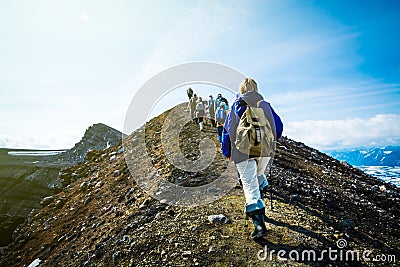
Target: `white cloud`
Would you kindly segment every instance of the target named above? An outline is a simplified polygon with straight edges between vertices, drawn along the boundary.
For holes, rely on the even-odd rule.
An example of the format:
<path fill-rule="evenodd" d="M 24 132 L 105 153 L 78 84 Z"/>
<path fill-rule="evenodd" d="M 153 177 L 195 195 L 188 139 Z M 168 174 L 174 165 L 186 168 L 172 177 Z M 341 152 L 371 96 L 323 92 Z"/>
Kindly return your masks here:
<path fill-rule="evenodd" d="M 375 146 L 400 145 L 400 115 L 394 114 L 380 114 L 373 117 L 365 119 L 357 118 L 342 120 L 294 121 L 288 123 L 285 132 L 289 137 L 302 142 L 319 149 L 326 149 L 345 148 L 364 146 Z"/>
<path fill-rule="evenodd" d="M 269 95 L 267 89 L 265 95 L 266 98 L 282 117 L 286 121 L 301 121 L 305 119 L 312 120 L 332 120 L 340 118 L 369 117 L 379 114 L 397 114 L 396 108 L 400 103 L 400 99 L 390 96 L 400 91 L 400 85 L 380 82 L 381 81 L 340 81 L 336 83 L 319 85 L 302 91 L 301 88 L 291 90 L 286 92 L 282 92 Z"/>
<path fill-rule="evenodd" d="M 87 22 L 89 21 L 89 18 L 87 14 L 83 13 L 82 15 L 81 13 L 81 20 L 86 23 Z"/>

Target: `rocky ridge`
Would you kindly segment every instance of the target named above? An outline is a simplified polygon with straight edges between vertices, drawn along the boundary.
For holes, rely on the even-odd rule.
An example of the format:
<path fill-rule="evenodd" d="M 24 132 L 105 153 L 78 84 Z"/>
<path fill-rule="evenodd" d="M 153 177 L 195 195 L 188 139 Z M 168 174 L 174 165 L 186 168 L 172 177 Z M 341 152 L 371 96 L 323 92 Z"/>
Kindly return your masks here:
<path fill-rule="evenodd" d="M 384 183 L 301 143 L 283 137 L 279 144 L 270 182 L 273 194 L 273 210 L 268 206 L 270 201 L 266 199 L 269 236 L 264 240 L 253 241 L 249 236 L 252 227 L 249 222 L 244 220 L 243 211 L 244 198 L 240 186 L 236 186 L 225 196 L 210 204 L 194 207 L 171 206 L 150 197 L 139 187 L 127 168 L 123 155 L 124 148 L 119 145 L 103 150 L 89 152 L 83 162 L 62 171 L 66 188 L 43 203 L 44 207 L 31 212 L 26 223 L 18 227 L 13 234 L 14 242 L 7 247 L 0 250 L 0 266 L 26 266 L 37 259 L 41 260 L 41 266 L 146 266 L 154 265 L 171 266 L 262 266 L 266 264 L 272 266 L 292 265 L 297 266 L 374 266 L 377 262 L 361 262 L 331 261 L 325 258 L 321 261 L 295 260 L 280 261 L 276 255 L 263 260 L 257 258 L 258 252 L 266 247 L 271 250 L 298 251 L 310 250 L 321 251 L 330 247 L 335 249 L 337 240 L 347 240 L 347 249 L 371 250 L 373 255 L 394 255 L 399 259 L 400 235 L 400 190 L 394 186 Z M 157 135 L 168 113 L 167 112 L 146 123 L 146 137 L 147 152 L 154 160 L 154 165 L 167 180 L 186 186 L 196 186 L 212 181 L 216 170 L 210 169 L 195 178 L 193 173 L 177 170 L 165 159 L 161 146 L 147 145 L 150 141 L 157 145 Z M 196 124 L 188 123 L 182 131 L 181 148 L 186 156 L 195 158 L 199 156 L 200 151 L 193 150 L 204 136 L 217 140 L 211 128 L 206 132 L 200 132 Z M 215 164 L 221 169 L 227 164 L 217 155 Z M 134 139 L 145 128 L 141 128 L 128 137 Z M 139 158 L 144 155 L 138 144 L 136 152 Z M 145 175 L 136 172 L 135 176 Z"/>
<path fill-rule="evenodd" d="M 40 207 L 39 203 L 42 198 L 53 194 L 60 191 L 65 178 L 61 169 L 83 161 L 89 151 L 94 150 L 105 149 L 119 144 L 123 136 L 121 132 L 103 124 L 99 123 L 93 125 L 88 128 L 80 141 L 72 148 L 60 154 L 43 156 L 16 156 L 8 155 L 7 150 L 3 149 L 0 154 L 1 159 L 0 170 L 0 246 L 6 246 L 11 240 L 11 236 L 16 226 L 25 220 L 29 212 L 34 208 Z"/>
<path fill-rule="evenodd" d="M 53 157 L 52 160 L 54 161 L 66 163 L 66 162 L 73 163 L 82 162 L 85 158 L 88 151 L 93 150 L 103 150 L 110 147 L 118 145 L 122 139 L 126 135 L 113 128 L 101 123 L 97 123 L 92 125 L 86 130 L 84 135 L 80 141 L 74 145 L 74 147 L 64 152 Z"/>

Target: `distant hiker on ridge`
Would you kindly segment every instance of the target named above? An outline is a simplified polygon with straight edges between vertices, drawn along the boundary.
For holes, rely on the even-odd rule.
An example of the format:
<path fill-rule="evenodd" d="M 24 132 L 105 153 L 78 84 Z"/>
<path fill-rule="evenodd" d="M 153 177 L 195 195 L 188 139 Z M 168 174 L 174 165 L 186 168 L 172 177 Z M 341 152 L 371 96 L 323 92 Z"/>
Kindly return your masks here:
<path fill-rule="evenodd" d="M 223 105 L 220 105 L 220 106 L 216 113 L 215 114 L 215 120 L 217 124 L 216 131 L 217 129 L 218 140 L 222 146 L 222 140 L 223 126 L 225 122 L 227 115 L 227 111 L 225 110 Z"/>
<path fill-rule="evenodd" d="M 233 160 L 237 168 L 241 180 L 246 201 L 245 208 L 246 214 L 252 219 L 255 229 L 251 235 L 253 239 L 267 235 L 267 231 L 265 223 L 265 205 L 262 199 L 261 194 L 268 183 L 264 172 L 271 158 L 270 156 L 275 148 L 275 141 L 281 137 L 283 126 L 280 118 L 274 111 L 268 102 L 264 101 L 262 96 L 258 92 L 258 88 L 256 82 L 251 78 L 246 78 L 241 84 L 239 89 L 240 97 L 234 101 L 224 125 L 222 140 L 222 151 L 224 156 Z"/>
<path fill-rule="evenodd" d="M 207 105 L 209 116 L 211 123 L 213 127 L 216 127 L 215 116 L 216 107 L 216 103 L 211 94 L 209 97 L 209 99 Z"/>
<path fill-rule="evenodd" d="M 205 108 L 204 104 L 202 100 L 202 97 L 199 97 L 197 101 L 197 103 L 195 113 L 195 117 L 199 125 L 200 131 L 203 131 L 203 119 L 205 112 Z"/>
<path fill-rule="evenodd" d="M 190 100 L 188 106 L 190 112 L 191 118 L 194 122 L 195 120 L 195 114 L 194 114 L 196 109 L 197 101 L 197 96 L 195 93 Z"/>
<path fill-rule="evenodd" d="M 189 87 L 186 92 L 187 92 L 187 93 L 189 100 L 192 98 L 193 94 L 194 93 L 192 88 Z"/>
<path fill-rule="evenodd" d="M 223 95 L 219 94 L 217 95 L 217 99 L 215 100 L 216 104 L 216 109 L 219 109 L 221 105 L 223 106 L 225 110 L 229 110 L 229 105 L 227 99 L 221 96 Z"/>

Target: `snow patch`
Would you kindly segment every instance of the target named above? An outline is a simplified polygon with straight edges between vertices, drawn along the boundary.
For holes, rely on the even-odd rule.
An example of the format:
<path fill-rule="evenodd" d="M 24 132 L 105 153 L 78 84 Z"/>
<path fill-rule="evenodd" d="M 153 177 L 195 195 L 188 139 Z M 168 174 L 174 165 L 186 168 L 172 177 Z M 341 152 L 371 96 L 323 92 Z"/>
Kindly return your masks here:
<path fill-rule="evenodd" d="M 366 173 L 386 182 L 393 184 L 399 187 L 400 187 L 400 166 L 391 167 L 389 166 L 359 166 L 358 168 L 365 172 Z"/>

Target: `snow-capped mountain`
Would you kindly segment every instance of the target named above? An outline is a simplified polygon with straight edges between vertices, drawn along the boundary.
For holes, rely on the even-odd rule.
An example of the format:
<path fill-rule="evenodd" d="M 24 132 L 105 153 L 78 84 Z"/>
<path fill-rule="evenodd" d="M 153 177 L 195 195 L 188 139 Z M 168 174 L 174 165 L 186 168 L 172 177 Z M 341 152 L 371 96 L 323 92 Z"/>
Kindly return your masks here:
<path fill-rule="evenodd" d="M 400 146 L 386 146 L 388 147 L 374 148 L 363 148 L 347 150 L 343 150 L 327 151 L 327 155 L 328 154 L 335 158 L 339 160 L 344 160 L 350 164 L 356 166 L 388 166 L 392 167 L 396 166 L 400 166 Z"/>

